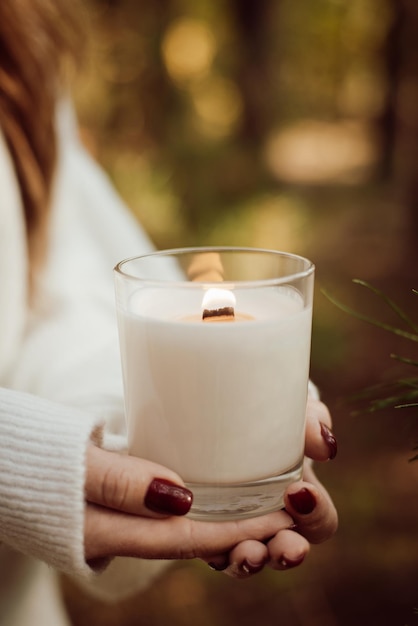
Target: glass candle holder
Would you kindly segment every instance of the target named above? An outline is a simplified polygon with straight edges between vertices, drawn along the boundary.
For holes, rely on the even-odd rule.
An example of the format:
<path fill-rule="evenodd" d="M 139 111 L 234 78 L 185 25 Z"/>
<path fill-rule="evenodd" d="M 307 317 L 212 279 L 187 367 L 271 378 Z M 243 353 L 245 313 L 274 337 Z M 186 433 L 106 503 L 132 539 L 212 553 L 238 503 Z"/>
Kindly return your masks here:
<path fill-rule="evenodd" d="M 284 491 L 290 483 L 301 478 L 304 449 L 305 417 L 309 374 L 314 266 L 308 259 L 283 252 L 248 248 L 213 247 L 209 248 L 188 248 L 158 252 L 122 261 L 115 268 L 116 301 L 123 373 L 129 453 L 162 464 L 177 472 L 195 495 L 189 516 L 198 519 L 227 520 L 259 515 L 282 508 Z"/>

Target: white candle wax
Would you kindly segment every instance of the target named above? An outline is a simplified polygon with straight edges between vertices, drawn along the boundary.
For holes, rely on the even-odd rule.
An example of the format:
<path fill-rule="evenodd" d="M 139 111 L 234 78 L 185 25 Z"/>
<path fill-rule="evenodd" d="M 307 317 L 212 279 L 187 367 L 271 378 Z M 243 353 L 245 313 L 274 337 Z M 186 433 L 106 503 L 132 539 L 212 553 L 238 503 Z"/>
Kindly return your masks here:
<path fill-rule="evenodd" d="M 130 453 L 162 464 L 176 471 L 189 483 L 240 483 L 278 475 L 298 464 L 303 454 L 305 416 L 310 349 L 311 308 L 304 308 L 300 294 L 291 288 L 279 287 L 235 291 L 238 322 L 204 322 L 200 320 L 203 289 L 141 288 L 131 297 L 128 311 L 118 311 L 125 385 L 125 396 Z M 239 322 L 240 314 L 254 318 Z"/>

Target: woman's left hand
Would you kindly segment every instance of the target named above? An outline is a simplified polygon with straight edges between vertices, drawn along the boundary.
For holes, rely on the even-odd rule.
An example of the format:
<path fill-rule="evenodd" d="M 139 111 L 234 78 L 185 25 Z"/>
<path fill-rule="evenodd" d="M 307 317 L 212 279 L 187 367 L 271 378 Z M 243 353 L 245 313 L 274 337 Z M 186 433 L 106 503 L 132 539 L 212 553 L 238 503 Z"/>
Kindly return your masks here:
<path fill-rule="evenodd" d="M 266 566 L 276 570 L 285 570 L 301 564 L 309 552 L 311 543 L 320 543 L 330 538 L 336 531 L 338 523 L 337 513 L 330 496 L 314 474 L 311 460 L 322 461 L 332 460 L 337 452 L 337 442 L 331 430 L 331 418 L 327 407 L 320 401 L 310 398 L 307 407 L 307 420 L 303 480 L 293 483 L 287 490 L 285 496 L 285 509 L 294 520 L 294 527 L 280 530 L 266 542 L 247 540 L 237 544 L 234 549 L 227 554 L 219 555 L 211 559 L 209 565 L 214 569 L 224 571 L 227 575 L 237 578 L 247 578 L 260 571 Z"/>

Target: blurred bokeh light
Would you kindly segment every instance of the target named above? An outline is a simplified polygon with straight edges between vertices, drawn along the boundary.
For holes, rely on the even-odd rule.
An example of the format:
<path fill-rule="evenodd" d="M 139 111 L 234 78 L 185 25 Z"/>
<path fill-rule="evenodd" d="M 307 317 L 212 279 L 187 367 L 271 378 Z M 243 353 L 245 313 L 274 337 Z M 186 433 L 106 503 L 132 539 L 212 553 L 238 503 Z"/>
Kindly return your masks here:
<path fill-rule="evenodd" d="M 210 70 L 216 51 L 216 41 L 213 33 L 205 22 L 200 20 L 184 17 L 177 20 L 170 25 L 162 40 L 162 54 L 165 65 L 170 76 L 180 87 L 191 82 L 201 80 Z"/>

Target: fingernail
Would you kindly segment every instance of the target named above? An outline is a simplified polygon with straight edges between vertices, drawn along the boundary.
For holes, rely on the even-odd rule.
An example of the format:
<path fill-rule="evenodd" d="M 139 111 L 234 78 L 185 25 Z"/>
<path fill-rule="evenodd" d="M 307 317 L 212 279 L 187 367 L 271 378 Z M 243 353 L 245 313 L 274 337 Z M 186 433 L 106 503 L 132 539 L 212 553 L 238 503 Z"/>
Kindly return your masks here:
<path fill-rule="evenodd" d="M 283 555 L 283 556 L 279 562 L 279 563 L 283 568 L 288 569 L 295 567 L 299 565 L 304 561 L 305 555 L 301 555 L 301 556 L 295 559 L 290 559 L 287 557 Z"/>
<path fill-rule="evenodd" d="M 328 447 L 329 451 L 329 460 L 334 459 L 337 453 L 337 440 L 332 432 L 325 424 L 321 423 L 320 428 L 321 426 L 321 433 L 324 440 Z"/>
<path fill-rule="evenodd" d="M 192 492 L 186 488 L 178 485 L 166 479 L 156 478 L 151 483 L 148 488 L 144 501 L 147 508 L 155 512 L 165 514 L 181 516 L 186 514 L 190 509 L 192 504 L 193 498 Z"/>
<path fill-rule="evenodd" d="M 212 570 L 217 571 L 223 571 L 227 568 L 229 564 L 228 561 L 226 561 L 222 563 L 209 562 L 208 565 Z"/>
<path fill-rule="evenodd" d="M 253 563 L 245 559 L 240 566 L 240 568 L 246 575 L 255 574 L 259 572 L 263 569 L 265 563 L 264 562 L 260 563 Z"/>
<path fill-rule="evenodd" d="M 312 493 L 306 488 L 303 488 L 297 492 L 288 494 L 288 497 L 291 503 L 293 508 L 300 514 L 307 514 L 311 513 L 314 509 L 316 505 L 316 500 Z"/>

